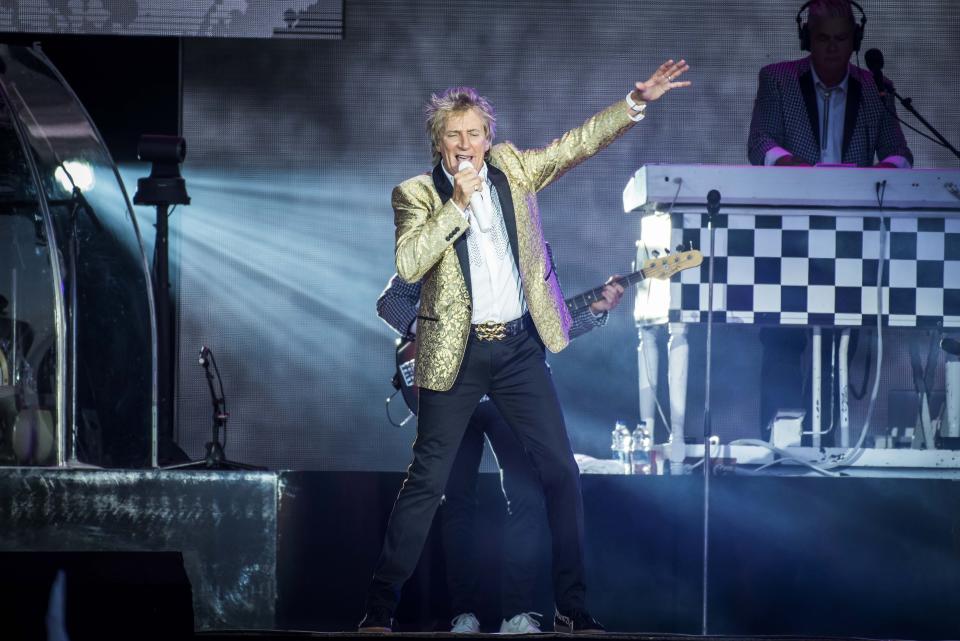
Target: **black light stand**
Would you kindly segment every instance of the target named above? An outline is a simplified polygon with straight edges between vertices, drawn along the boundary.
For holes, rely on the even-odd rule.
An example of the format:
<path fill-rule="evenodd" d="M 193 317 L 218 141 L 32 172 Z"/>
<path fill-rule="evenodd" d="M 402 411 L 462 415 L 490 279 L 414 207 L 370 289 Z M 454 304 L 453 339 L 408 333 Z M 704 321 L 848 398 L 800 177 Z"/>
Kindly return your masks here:
<path fill-rule="evenodd" d="M 159 437 L 169 443 L 173 442 L 172 395 L 174 387 L 174 377 L 172 361 L 168 247 L 168 209 L 170 205 L 191 204 L 179 167 L 185 158 L 186 144 L 184 138 L 172 136 L 142 135 L 138 147 L 138 159 L 152 163 L 150 177 L 138 179 L 138 189 L 134 197 L 134 204 L 156 206 L 155 278 L 154 293 L 156 308 L 158 393 L 157 410 L 157 431 L 160 436 L 154 435 L 152 446 L 153 467 L 158 466 L 157 455 Z"/>

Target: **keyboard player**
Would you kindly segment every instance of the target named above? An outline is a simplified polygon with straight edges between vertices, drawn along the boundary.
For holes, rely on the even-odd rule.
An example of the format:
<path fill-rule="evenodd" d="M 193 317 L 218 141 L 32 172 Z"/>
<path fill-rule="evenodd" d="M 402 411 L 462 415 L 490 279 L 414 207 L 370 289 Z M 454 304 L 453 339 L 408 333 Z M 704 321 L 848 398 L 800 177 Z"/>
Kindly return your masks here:
<path fill-rule="evenodd" d="M 814 0 L 809 3 L 809 20 L 800 30 L 808 36 L 800 40 L 809 43 L 810 55 L 798 60 L 780 62 L 761 68 L 748 139 L 748 153 L 751 164 L 779 166 L 829 164 L 909 168 L 914 160 L 895 115 L 895 103 L 889 91 L 882 99 L 870 72 L 850 63 L 851 54 L 859 48 L 864 28 L 856 23 L 849 0 Z"/>
<path fill-rule="evenodd" d="M 823 164 L 869 167 L 911 168 L 913 157 L 896 118 L 893 97 L 888 94 L 883 97 L 869 72 L 850 63 L 851 54 L 859 49 L 864 34 L 865 16 L 858 24 L 849 0 L 814 0 L 801 7 L 797 17 L 802 49 L 811 53 L 798 60 L 780 62 L 761 68 L 748 139 L 748 157 L 753 165 L 804 166 Z M 798 328 L 772 328 L 761 330 L 763 353 L 761 377 L 765 384 L 761 392 L 761 428 L 767 427 L 779 408 L 802 408 L 806 406 L 801 395 L 800 364 L 806 341 L 806 332 Z M 828 364 L 832 336 L 825 332 L 823 344 L 826 355 L 823 362 Z M 808 10 L 806 24 L 801 21 L 804 8 Z M 822 380 L 830 380 L 826 370 Z"/>

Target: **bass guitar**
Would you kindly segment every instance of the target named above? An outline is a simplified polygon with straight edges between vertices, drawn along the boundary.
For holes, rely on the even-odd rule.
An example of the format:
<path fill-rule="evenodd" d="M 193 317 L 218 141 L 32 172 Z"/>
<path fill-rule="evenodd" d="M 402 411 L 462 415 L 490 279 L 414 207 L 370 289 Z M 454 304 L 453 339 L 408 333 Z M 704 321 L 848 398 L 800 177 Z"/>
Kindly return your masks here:
<path fill-rule="evenodd" d="M 612 281 L 626 288 L 637 284 L 646 279 L 668 279 L 678 272 L 700 266 L 704 258 L 699 250 L 688 250 L 645 261 L 642 269 L 616 278 Z M 418 400 L 418 389 L 414 383 L 414 371 L 417 341 L 398 339 L 396 351 L 396 373 L 393 379 L 393 385 L 400 391 L 407 406 L 413 414 L 417 414 Z M 602 298 L 602 291 L 609 283 L 604 284 L 566 299 L 565 304 L 572 315 Z"/>

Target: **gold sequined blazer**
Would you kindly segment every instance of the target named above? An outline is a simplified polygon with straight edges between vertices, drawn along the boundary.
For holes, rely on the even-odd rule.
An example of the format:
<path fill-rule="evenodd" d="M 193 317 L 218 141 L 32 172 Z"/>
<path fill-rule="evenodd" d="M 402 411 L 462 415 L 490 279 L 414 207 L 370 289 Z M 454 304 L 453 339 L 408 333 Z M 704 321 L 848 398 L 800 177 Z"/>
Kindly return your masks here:
<path fill-rule="evenodd" d="M 438 163 L 433 172 L 406 180 L 393 190 L 392 203 L 395 215 L 397 273 L 408 282 L 423 280 L 417 325 L 416 386 L 445 392 L 452 387 L 456 379 L 469 336 L 472 315 L 468 256 L 465 232 L 469 225 L 451 200 L 453 189 Z M 536 194 L 571 168 L 595 154 L 624 133 L 632 124 L 623 101 L 619 101 L 542 149 L 520 150 L 508 142 L 493 146 L 487 159 L 488 176 L 496 187 L 514 258 L 518 266 L 527 306 L 540 337 L 549 350 L 557 352 L 566 347 L 571 319 L 545 247 Z"/>

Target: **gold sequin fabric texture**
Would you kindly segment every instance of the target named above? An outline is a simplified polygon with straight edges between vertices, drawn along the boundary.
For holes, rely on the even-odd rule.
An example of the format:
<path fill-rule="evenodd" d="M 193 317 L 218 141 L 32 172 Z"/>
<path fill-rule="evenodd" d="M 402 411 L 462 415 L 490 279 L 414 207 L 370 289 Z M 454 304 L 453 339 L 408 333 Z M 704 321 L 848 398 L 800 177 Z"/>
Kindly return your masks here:
<path fill-rule="evenodd" d="M 451 201 L 443 204 L 430 175 L 419 175 L 402 183 L 393 190 L 392 203 L 395 214 L 397 272 L 405 281 L 412 282 L 422 279 L 421 302 L 417 323 L 418 339 L 415 378 L 417 386 L 438 391 L 448 391 L 455 382 L 470 333 L 471 303 L 468 289 L 453 244 L 467 229 L 467 223 Z M 527 306 L 540 337 L 549 350 L 557 352 L 566 347 L 571 320 L 556 275 L 552 272 L 546 250 L 536 194 L 570 169 L 595 154 L 620 136 L 633 124 L 621 100 L 541 149 L 520 150 L 508 142 L 493 146 L 488 161 L 506 175 L 509 182 L 516 220 L 520 275 Z"/>

